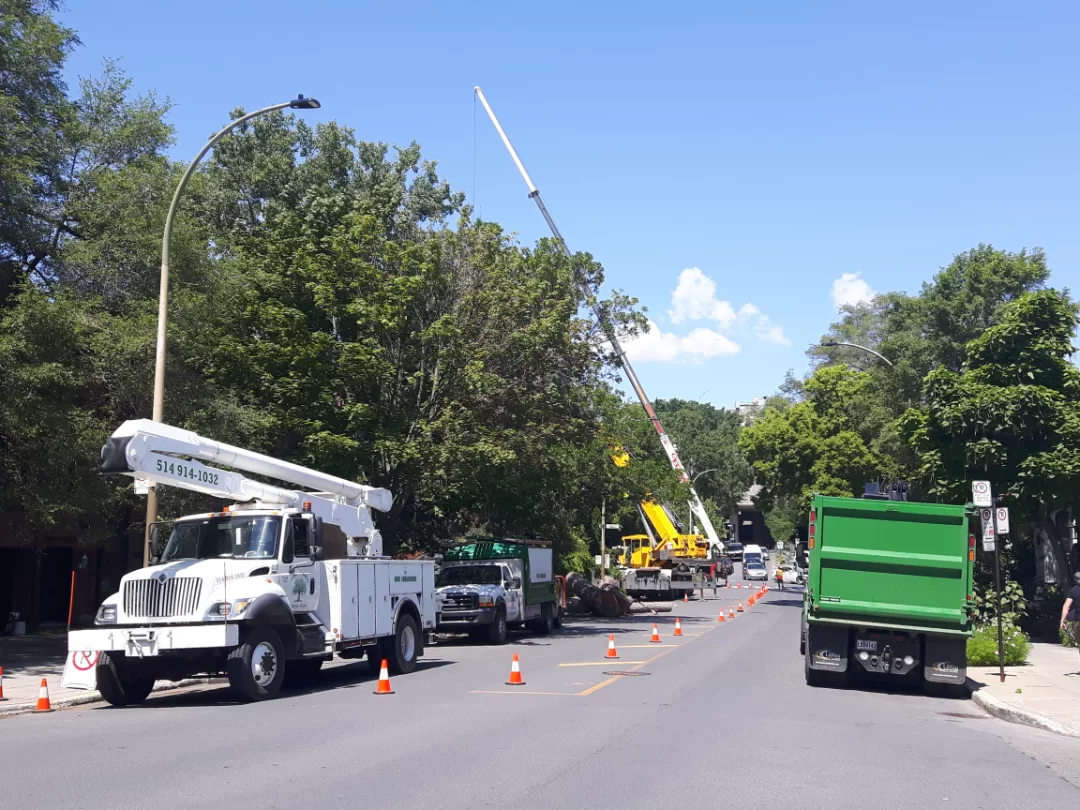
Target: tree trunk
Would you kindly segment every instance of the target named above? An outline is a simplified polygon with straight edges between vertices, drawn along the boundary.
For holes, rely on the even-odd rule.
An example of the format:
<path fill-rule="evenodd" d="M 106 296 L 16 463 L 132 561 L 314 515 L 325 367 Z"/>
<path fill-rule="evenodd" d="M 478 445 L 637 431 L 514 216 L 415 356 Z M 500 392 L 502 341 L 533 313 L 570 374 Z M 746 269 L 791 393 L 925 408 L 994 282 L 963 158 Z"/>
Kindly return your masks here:
<path fill-rule="evenodd" d="M 1057 565 L 1059 582 L 1063 584 L 1066 589 L 1071 585 L 1073 572 L 1071 566 L 1069 551 L 1065 546 L 1065 534 L 1059 525 L 1058 518 L 1061 512 L 1049 513 L 1044 505 L 1040 506 L 1038 525 L 1040 529 L 1045 533 L 1055 557 Z"/>

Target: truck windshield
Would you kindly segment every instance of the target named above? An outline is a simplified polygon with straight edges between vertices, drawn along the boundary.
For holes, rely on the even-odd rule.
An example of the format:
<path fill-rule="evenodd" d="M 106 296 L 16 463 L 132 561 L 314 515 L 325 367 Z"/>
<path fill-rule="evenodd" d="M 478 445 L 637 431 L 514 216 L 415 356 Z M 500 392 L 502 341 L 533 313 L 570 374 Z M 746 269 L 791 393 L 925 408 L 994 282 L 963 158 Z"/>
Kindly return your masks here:
<path fill-rule="evenodd" d="M 271 559 L 276 557 L 277 545 L 280 534 L 280 517 L 228 515 L 200 520 L 188 520 L 174 524 L 172 533 L 161 557 L 161 563 L 187 559 L 236 558 Z"/>
<path fill-rule="evenodd" d="M 456 566 L 442 568 L 436 583 L 436 587 L 473 584 L 486 585 L 493 585 L 501 583 L 500 567 L 496 565 L 472 565 L 468 566 Z"/>

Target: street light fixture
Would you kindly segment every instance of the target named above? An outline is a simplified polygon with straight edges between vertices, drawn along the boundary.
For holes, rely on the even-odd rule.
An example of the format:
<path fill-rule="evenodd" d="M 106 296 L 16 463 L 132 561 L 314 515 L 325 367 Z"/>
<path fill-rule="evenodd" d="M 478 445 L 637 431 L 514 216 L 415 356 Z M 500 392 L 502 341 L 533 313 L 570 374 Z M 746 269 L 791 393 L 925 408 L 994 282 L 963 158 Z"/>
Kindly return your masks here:
<path fill-rule="evenodd" d="M 816 345 L 823 347 L 834 347 L 845 346 L 860 349 L 877 357 L 891 367 L 895 365 L 883 355 L 871 348 L 850 342 L 844 341 L 824 341 Z"/>
<path fill-rule="evenodd" d="M 156 345 L 152 421 L 161 422 L 163 418 L 169 270 L 169 255 L 172 229 L 179 200 L 189 180 L 197 166 L 214 145 L 233 129 L 251 119 L 266 113 L 288 108 L 302 110 L 319 109 L 321 105 L 319 100 L 300 95 L 289 101 L 264 107 L 236 118 L 210 138 L 190 163 L 179 181 L 167 213 L 162 241 L 162 254 L 159 284 L 159 304 Z M 151 485 L 148 491 L 146 529 L 144 538 L 143 561 L 144 568 L 149 562 L 149 541 L 151 524 L 157 520 L 158 500 L 155 486 Z"/>

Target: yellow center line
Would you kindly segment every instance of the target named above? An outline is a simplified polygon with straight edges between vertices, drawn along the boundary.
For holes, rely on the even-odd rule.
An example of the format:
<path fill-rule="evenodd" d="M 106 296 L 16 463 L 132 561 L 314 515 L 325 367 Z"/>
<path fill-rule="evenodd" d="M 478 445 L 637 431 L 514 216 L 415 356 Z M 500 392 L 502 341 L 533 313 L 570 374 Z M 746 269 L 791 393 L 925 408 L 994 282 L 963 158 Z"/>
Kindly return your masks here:
<path fill-rule="evenodd" d="M 579 696 L 588 696 L 608 686 L 624 677 L 620 675 L 616 675 L 576 694 Z M 640 664 L 633 665 L 629 671 L 637 671 L 643 666 L 647 665 L 672 652 L 683 645 L 670 646 L 644 662 Z M 703 635 L 716 629 L 713 627 L 697 635 Z"/>

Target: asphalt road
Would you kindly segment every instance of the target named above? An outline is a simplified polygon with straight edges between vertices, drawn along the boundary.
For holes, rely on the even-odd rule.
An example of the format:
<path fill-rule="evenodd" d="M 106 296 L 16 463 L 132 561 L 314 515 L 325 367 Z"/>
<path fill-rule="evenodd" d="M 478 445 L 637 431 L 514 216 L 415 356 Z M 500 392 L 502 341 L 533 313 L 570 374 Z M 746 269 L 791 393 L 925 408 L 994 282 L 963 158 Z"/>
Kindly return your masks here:
<path fill-rule="evenodd" d="M 676 606 L 673 613 L 608 621 L 574 620 L 559 635 L 543 638 L 524 635 L 499 648 L 456 642 L 429 648 L 422 669 L 393 680 L 394 696 L 375 696 L 365 662 L 325 671 L 314 688 L 262 704 L 234 704 L 222 688 L 151 697 L 143 707 L 127 709 L 94 706 L 0 720 L 0 781 L 5 807 L 80 810 L 151 807 L 157 810 L 212 807 L 400 809 L 445 806 L 550 810 L 554 807 L 632 810 L 663 807 L 783 808 L 787 810 L 1029 808 L 1052 810 L 1080 807 L 1080 742 L 992 719 L 968 702 L 870 690 L 835 691 L 806 688 L 797 650 L 801 588 L 770 595 L 732 621 L 717 623 L 717 614 L 750 592 L 734 590 Z M 512 651 L 520 654 L 525 687 L 506 687 Z M 604 662 L 608 633 L 615 633 L 620 660 Z M 648 642 L 652 621 L 659 623 L 663 643 Z M 683 639 L 672 637 L 676 615 L 682 619 Z"/>

